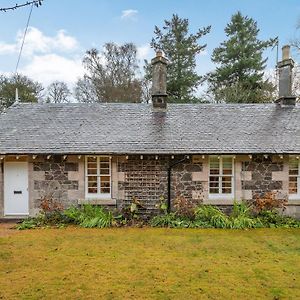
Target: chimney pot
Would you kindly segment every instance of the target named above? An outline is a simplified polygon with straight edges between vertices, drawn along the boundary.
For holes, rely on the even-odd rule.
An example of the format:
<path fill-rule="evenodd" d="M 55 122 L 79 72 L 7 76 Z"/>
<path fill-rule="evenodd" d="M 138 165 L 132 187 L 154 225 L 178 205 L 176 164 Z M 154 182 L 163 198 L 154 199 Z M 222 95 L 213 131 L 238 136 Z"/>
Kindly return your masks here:
<path fill-rule="evenodd" d="M 290 46 L 288 45 L 286 45 L 282 47 L 282 61 L 290 59 Z"/>
<path fill-rule="evenodd" d="M 278 62 L 277 66 L 279 75 L 279 98 L 276 103 L 280 103 L 282 105 L 295 105 L 296 99 L 296 97 L 292 95 L 292 70 L 294 66 L 294 62 L 292 58 L 290 56 L 290 45 L 286 45 L 282 47 L 282 61 Z"/>
<path fill-rule="evenodd" d="M 168 61 L 163 55 L 162 51 L 158 50 L 155 57 L 153 58 L 151 62 L 152 66 L 152 100 L 153 108 L 157 108 L 161 110 L 165 110 L 167 105 L 167 67 Z"/>
<path fill-rule="evenodd" d="M 156 57 L 162 57 L 163 55 L 162 51 L 161 50 L 157 50 L 156 55 Z"/>

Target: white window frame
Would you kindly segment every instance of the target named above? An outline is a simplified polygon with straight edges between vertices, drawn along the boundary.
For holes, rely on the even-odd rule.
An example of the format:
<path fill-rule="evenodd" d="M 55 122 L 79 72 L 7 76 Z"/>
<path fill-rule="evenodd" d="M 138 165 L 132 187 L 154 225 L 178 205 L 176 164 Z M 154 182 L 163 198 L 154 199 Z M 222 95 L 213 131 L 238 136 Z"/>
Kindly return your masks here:
<path fill-rule="evenodd" d="M 298 161 L 298 175 L 296 176 L 297 175 L 292 175 L 288 174 L 288 183 L 290 183 L 290 177 L 297 177 L 297 193 L 295 194 L 290 194 L 288 189 L 289 197 L 289 199 L 292 200 L 300 200 L 300 160 L 296 158 L 296 155 L 295 157 Z M 290 158 L 292 157 L 294 156 L 290 156 Z M 288 188 L 289 190 L 289 186 L 288 184 Z"/>
<path fill-rule="evenodd" d="M 208 196 L 209 200 L 233 200 L 234 198 L 234 192 L 235 172 L 234 157 L 230 155 L 224 155 L 222 156 L 218 156 L 219 164 L 219 174 L 212 174 L 210 173 L 211 169 L 210 167 L 211 157 L 213 156 L 209 156 L 209 162 L 208 183 Z M 227 176 L 230 177 L 227 175 L 223 175 L 223 158 L 231 158 L 232 165 L 231 186 L 231 192 L 230 194 L 226 193 L 222 193 L 222 180 L 220 180 L 221 177 Z M 219 177 L 219 193 L 210 193 L 210 176 L 212 176 Z"/>
<path fill-rule="evenodd" d="M 110 156 L 102 155 L 89 155 L 85 156 L 85 198 L 88 199 L 111 199 L 112 189 L 112 178 L 111 174 L 112 170 L 112 166 Z M 97 174 L 89 176 L 96 176 L 97 178 L 97 187 L 98 193 L 88 193 L 88 158 L 90 157 L 97 158 Z M 100 166 L 100 158 L 103 157 L 109 158 L 109 174 L 102 175 L 105 176 L 110 176 L 110 193 L 101 193 L 101 183 Z"/>

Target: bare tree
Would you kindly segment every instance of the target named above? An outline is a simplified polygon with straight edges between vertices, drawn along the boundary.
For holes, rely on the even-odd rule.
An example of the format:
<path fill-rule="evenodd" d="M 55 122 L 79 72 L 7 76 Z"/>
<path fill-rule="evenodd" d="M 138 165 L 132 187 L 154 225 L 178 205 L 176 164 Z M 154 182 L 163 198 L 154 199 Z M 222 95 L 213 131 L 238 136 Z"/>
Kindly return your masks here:
<path fill-rule="evenodd" d="M 300 99 L 300 65 L 296 63 L 292 74 L 292 95 L 296 96 L 299 103 Z M 279 83 L 278 74 L 277 70 L 274 69 L 272 73 L 271 71 L 268 75 L 268 80 L 270 80 L 275 87 L 275 89 L 272 94 L 272 97 L 275 101 L 278 97 L 279 93 Z"/>
<path fill-rule="evenodd" d="M 300 19 L 299 17 L 298 22 L 296 26 L 296 31 L 298 35 L 297 34 L 295 38 L 291 40 L 291 44 L 294 48 L 298 50 L 299 54 L 300 52 Z"/>
<path fill-rule="evenodd" d="M 89 103 L 98 102 L 98 99 L 96 91 L 94 86 L 91 80 L 85 75 L 84 77 L 79 79 L 76 84 L 74 90 L 74 95 L 75 99 L 79 102 L 85 103 Z"/>
<path fill-rule="evenodd" d="M 81 102 L 90 102 L 95 100 L 94 95 L 98 102 L 141 102 L 142 98 L 142 82 L 138 75 L 139 75 L 139 69 L 137 57 L 137 50 L 135 44 L 129 43 L 120 46 L 114 43 L 107 43 L 101 53 L 96 49 L 92 49 L 87 51 L 83 61 L 84 66 L 87 71 L 87 73 L 84 78 L 78 81 L 75 90 L 75 96 L 77 100 Z M 91 95 L 91 100 L 87 101 L 86 95 Z M 90 88 L 90 92 L 88 92 L 87 88 Z"/>
<path fill-rule="evenodd" d="M 54 81 L 48 86 L 47 91 L 46 102 L 57 103 L 66 103 L 70 102 L 70 99 L 71 93 L 66 83 L 61 81 Z"/>

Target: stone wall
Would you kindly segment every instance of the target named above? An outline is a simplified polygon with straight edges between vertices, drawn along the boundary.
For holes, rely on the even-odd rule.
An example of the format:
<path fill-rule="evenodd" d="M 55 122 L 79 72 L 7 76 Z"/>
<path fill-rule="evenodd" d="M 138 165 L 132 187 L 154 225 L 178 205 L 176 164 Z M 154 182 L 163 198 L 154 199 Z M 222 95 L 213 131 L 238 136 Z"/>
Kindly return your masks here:
<path fill-rule="evenodd" d="M 129 205 L 132 201 L 133 197 L 137 198 L 143 206 L 150 210 L 155 210 L 161 198 L 167 199 L 167 171 L 169 165 L 183 158 L 184 157 L 177 157 L 173 160 L 168 156 L 162 156 L 156 157 L 152 155 L 141 156 L 137 155 L 120 161 L 118 165 L 119 179 L 118 185 L 119 193 L 118 206 L 123 205 Z M 187 161 L 179 164 L 172 169 L 171 186 L 171 197 L 172 203 L 177 197 L 181 197 L 198 202 L 202 202 L 205 197 L 205 188 L 208 182 L 202 182 L 203 165 L 202 161 L 196 164 L 190 159 Z"/>
<path fill-rule="evenodd" d="M 120 192 L 118 202 L 118 206 L 125 205 L 129 205 L 132 201 L 133 197 L 136 197 L 141 203 L 145 207 L 150 210 L 156 210 L 156 205 L 159 201 L 161 197 L 167 198 L 167 177 L 168 157 L 159 157 L 159 159 L 155 159 L 155 156 L 143 156 L 142 160 L 140 156 L 136 155 L 137 156 L 131 156 L 127 159 L 124 159 L 118 162 L 118 172 L 123 174 L 123 178 L 119 178 L 118 188 Z"/>
<path fill-rule="evenodd" d="M 40 208 L 41 198 L 45 197 L 47 198 L 51 198 L 60 203 L 65 207 L 72 205 L 77 205 L 78 199 L 83 198 L 84 196 L 84 162 L 76 157 L 69 156 L 65 161 L 62 156 L 54 156 L 48 159 L 42 157 L 31 161 L 29 165 L 30 170 L 29 174 L 30 188 L 30 198 L 32 199 L 31 210 L 34 214 Z"/>
<path fill-rule="evenodd" d="M 195 202 L 203 202 L 205 197 L 204 192 L 204 184 L 200 178 L 193 178 L 193 174 L 203 172 L 203 163 L 201 162 L 196 164 L 191 161 L 193 160 L 189 160 L 176 166 L 175 166 L 172 172 L 172 180 L 171 199 L 175 199 L 179 197 L 183 197 L 187 199 L 191 200 Z"/>
<path fill-rule="evenodd" d="M 288 192 L 283 189 L 283 178 L 276 177 L 274 174 L 279 172 L 283 172 L 284 165 L 284 161 L 282 159 L 281 161 L 272 159 L 272 156 L 257 155 L 253 155 L 252 159 L 249 161 L 242 162 L 242 173 L 246 172 L 248 176 L 244 176 L 249 178 L 242 180 L 242 189 L 245 191 L 251 191 L 252 200 L 257 196 L 263 196 L 267 192 L 273 192 L 284 193 Z M 288 178 L 285 179 L 288 180 Z"/>
<path fill-rule="evenodd" d="M 175 166 L 172 171 L 171 198 L 172 204 L 176 198 L 181 196 L 196 203 L 213 204 L 221 205 L 228 208 L 233 204 L 233 200 L 252 200 L 257 195 L 261 195 L 269 191 L 274 191 L 286 196 L 288 192 L 288 157 L 255 155 L 251 158 L 247 155 L 237 155 L 235 159 L 235 181 L 234 186 L 235 194 L 232 200 L 224 199 L 213 200 L 208 197 L 209 162 L 207 154 L 203 156 L 193 156 L 188 160 Z M 96 199 L 94 204 L 103 204 L 120 207 L 131 204 L 133 197 L 137 198 L 148 211 L 155 211 L 162 196 L 167 200 L 167 170 L 169 165 L 180 160 L 183 156 L 176 156 L 172 159 L 169 155 L 164 156 L 144 155 L 141 160 L 141 155 L 133 155 L 129 156 L 112 156 L 112 199 Z M 89 204 L 91 200 L 85 199 L 85 157 L 70 156 L 65 159 L 60 155 L 48 159 L 44 156 L 38 156 L 35 160 L 32 156 L 20 157 L 17 161 L 27 161 L 29 170 L 29 211 L 32 216 L 39 211 L 41 197 L 47 196 L 52 197 L 61 203 L 66 207 L 73 204 L 77 205 L 79 198 Z M 4 196 L 3 189 L 3 164 L 0 163 L 0 212 L 3 217 Z M 289 201 L 288 211 L 292 214 L 300 214 L 300 200 Z M 16 156 L 7 156 L 4 161 L 16 161 Z"/>

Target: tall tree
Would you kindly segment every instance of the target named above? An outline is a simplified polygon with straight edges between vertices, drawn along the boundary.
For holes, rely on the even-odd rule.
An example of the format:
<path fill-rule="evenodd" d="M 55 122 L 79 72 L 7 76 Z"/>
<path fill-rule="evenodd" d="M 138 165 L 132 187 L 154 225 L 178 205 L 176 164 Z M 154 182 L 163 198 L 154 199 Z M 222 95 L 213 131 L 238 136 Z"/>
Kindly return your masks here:
<path fill-rule="evenodd" d="M 47 102 L 58 103 L 66 103 L 70 102 L 70 99 L 71 93 L 66 83 L 62 81 L 53 81 L 47 88 L 47 93 L 46 100 Z"/>
<path fill-rule="evenodd" d="M 138 76 L 138 69 L 137 50 L 135 44 L 129 43 L 120 46 L 114 43 L 107 43 L 101 53 L 96 49 L 88 50 L 83 60 L 83 63 L 87 71 L 87 73 L 84 78 L 77 82 L 75 97 L 76 97 L 78 101 L 87 102 L 86 95 L 87 88 L 91 87 L 91 94 L 96 96 L 98 102 L 140 102 L 142 95 L 142 83 Z"/>
<path fill-rule="evenodd" d="M 263 50 L 276 44 L 277 39 L 259 40 L 258 37 L 259 30 L 257 24 L 253 19 L 242 15 L 239 11 L 232 16 L 230 23 L 227 24 L 225 31 L 227 38 L 221 45 L 214 50 L 212 56 L 212 61 L 217 64 L 216 70 L 209 74 L 209 89 L 214 95 L 216 102 L 241 102 L 249 103 L 268 102 L 272 100 L 271 95 L 274 88 L 270 81 L 264 79 L 264 71 L 266 67 L 267 58 L 263 59 Z"/>
<path fill-rule="evenodd" d="M 300 19 L 299 17 L 296 27 L 296 36 L 291 40 L 291 44 L 300 54 Z"/>
<path fill-rule="evenodd" d="M 15 102 L 15 98 L 16 88 L 18 88 L 19 102 L 37 102 L 41 100 L 43 88 L 41 84 L 32 80 L 26 76 L 19 74 L 15 74 L 9 77 L 0 74 L 0 110 L 7 108 Z"/>
<path fill-rule="evenodd" d="M 162 29 L 155 25 L 154 37 L 150 46 L 156 50 L 162 50 L 169 61 L 167 81 L 167 90 L 169 97 L 168 102 L 178 103 L 193 102 L 195 99 L 194 93 L 202 80 L 202 77 L 197 74 L 196 69 L 196 56 L 205 49 L 206 44 L 199 44 L 199 40 L 204 36 L 210 32 L 211 26 L 200 29 L 194 34 L 189 32 L 189 20 L 180 18 L 177 14 L 173 14 L 171 21 L 165 20 Z M 150 72 L 151 67 L 147 61 L 146 63 L 146 76 L 151 76 Z"/>
<path fill-rule="evenodd" d="M 87 75 L 84 75 L 83 78 L 78 79 L 75 86 L 74 91 L 74 95 L 75 99 L 79 102 L 86 103 L 90 103 L 99 102 L 98 99 L 95 87 L 93 83 Z"/>

